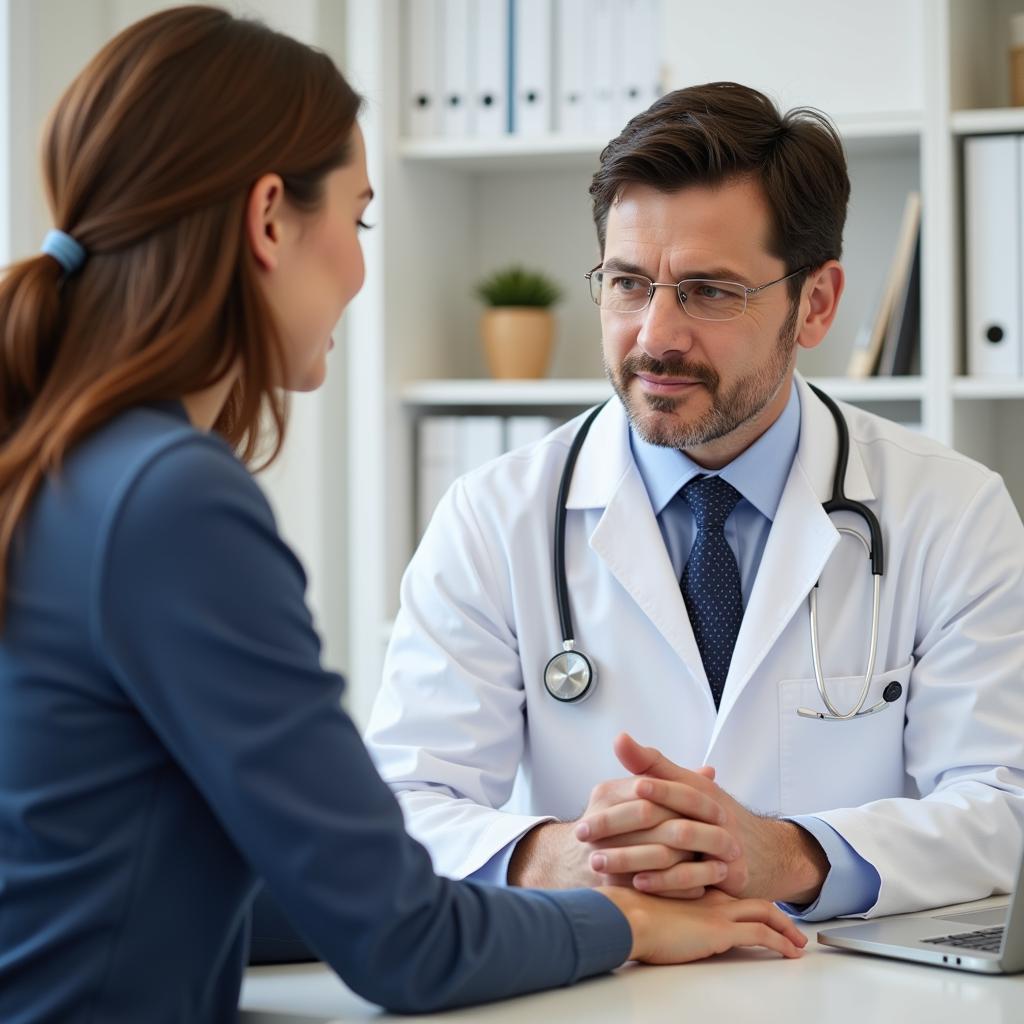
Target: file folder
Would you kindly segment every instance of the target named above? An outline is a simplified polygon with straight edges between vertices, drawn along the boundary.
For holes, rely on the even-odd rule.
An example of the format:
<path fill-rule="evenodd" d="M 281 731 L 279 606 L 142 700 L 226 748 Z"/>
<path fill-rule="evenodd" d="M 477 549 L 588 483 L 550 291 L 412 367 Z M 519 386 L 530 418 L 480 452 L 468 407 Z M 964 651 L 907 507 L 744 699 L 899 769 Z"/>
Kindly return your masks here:
<path fill-rule="evenodd" d="M 436 137 L 441 131 L 440 107 L 441 73 L 440 48 L 441 43 L 440 22 L 440 0 L 406 0 L 405 7 L 407 33 L 405 37 L 406 67 L 406 131 L 409 136 L 415 138 Z"/>
<path fill-rule="evenodd" d="M 569 136 L 584 136 L 591 133 L 591 100 L 587 78 L 587 11 L 585 0 L 556 0 L 555 50 L 555 127 L 561 134 Z"/>
<path fill-rule="evenodd" d="M 443 82 L 441 119 L 442 135 L 449 138 L 463 138 L 472 134 L 472 104 L 470 43 L 472 38 L 472 23 L 473 5 L 470 0 L 442 0 L 443 62 Z"/>
<path fill-rule="evenodd" d="M 587 16 L 585 22 L 588 30 L 586 80 L 589 85 L 592 108 L 591 117 L 593 130 L 602 136 L 617 135 L 623 126 L 619 121 L 620 108 L 616 100 L 616 69 L 622 57 L 617 46 L 616 32 L 618 25 L 615 15 L 618 9 L 612 0 L 590 0 L 584 7 Z"/>
<path fill-rule="evenodd" d="M 1021 234 L 1022 230 L 1021 141 L 1020 136 L 969 137 L 964 144 L 964 209 L 966 276 L 967 371 L 971 376 L 1020 377 L 1023 371 L 1021 294 L 1022 290 Z"/>
<path fill-rule="evenodd" d="M 552 71 L 551 60 L 552 14 L 549 0 L 513 0 L 514 99 L 512 113 L 512 124 L 515 135 L 536 136 L 550 132 L 552 125 Z"/>
<path fill-rule="evenodd" d="M 493 137 L 505 134 L 509 131 L 509 81 L 511 72 L 510 59 L 510 10 L 508 0 L 475 0 L 476 28 L 473 48 L 475 59 L 474 88 L 476 101 L 473 110 L 475 134 L 482 137 Z"/>

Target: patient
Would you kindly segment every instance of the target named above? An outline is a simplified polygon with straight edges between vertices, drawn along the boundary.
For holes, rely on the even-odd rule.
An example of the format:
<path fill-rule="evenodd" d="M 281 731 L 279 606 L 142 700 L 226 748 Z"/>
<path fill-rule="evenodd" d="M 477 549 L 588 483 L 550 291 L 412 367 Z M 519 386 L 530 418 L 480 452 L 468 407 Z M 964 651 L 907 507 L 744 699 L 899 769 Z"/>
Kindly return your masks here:
<path fill-rule="evenodd" d="M 234 1018 L 247 948 L 247 916 L 260 877 L 305 940 L 358 994 L 390 1008 L 412 1011 L 459 1005 L 567 983 L 633 959 L 676 963 L 751 944 L 796 957 L 805 939 L 779 910 L 759 900 L 671 901 L 617 888 L 558 892 L 515 891 L 437 877 L 424 849 L 404 833 L 401 814 L 340 705 L 342 680 L 322 668 L 299 564 L 278 535 L 268 504 L 245 468 L 258 449 L 260 422 L 271 423 L 271 451 L 285 432 L 284 391 L 309 391 L 322 383 L 332 327 L 364 281 L 359 229 L 371 195 L 357 113 L 361 102 L 325 55 L 251 22 L 208 7 L 188 6 L 154 15 L 120 33 L 78 76 L 52 113 L 44 143 L 44 175 L 55 225 L 40 253 L 8 269 L 0 291 L 0 1021 L 215 1022 Z"/>

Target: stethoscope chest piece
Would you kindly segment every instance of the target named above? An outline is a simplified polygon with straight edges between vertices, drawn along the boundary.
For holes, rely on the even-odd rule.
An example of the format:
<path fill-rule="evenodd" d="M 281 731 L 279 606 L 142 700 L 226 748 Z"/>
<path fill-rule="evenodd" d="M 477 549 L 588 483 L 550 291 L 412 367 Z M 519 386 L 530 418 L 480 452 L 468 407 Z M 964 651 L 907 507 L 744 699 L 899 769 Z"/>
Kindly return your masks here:
<path fill-rule="evenodd" d="M 566 703 L 577 703 L 583 701 L 594 691 L 594 670 L 588 658 L 580 652 L 570 649 L 566 649 L 552 657 L 546 664 L 544 672 L 544 685 L 549 694 L 556 700 Z"/>

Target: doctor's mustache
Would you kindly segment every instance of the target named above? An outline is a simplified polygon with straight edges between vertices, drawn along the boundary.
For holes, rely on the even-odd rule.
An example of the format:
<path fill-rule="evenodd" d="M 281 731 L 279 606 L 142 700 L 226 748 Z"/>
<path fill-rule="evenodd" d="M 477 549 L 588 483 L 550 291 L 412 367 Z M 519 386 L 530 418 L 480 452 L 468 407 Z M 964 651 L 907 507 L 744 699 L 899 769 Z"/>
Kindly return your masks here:
<path fill-rule="evenodd" d="M 719 375 L 709 366 L 681 359 L 664 361 L 655 359 L 645 353 L 629 353 L 620 363 L 618 371 L 620 381 L 624 381 L 627 376 L 643 373 L 648 376 L 691 379 L 702 383 L 713 393 L 717 392 L 720 381 Z"/>

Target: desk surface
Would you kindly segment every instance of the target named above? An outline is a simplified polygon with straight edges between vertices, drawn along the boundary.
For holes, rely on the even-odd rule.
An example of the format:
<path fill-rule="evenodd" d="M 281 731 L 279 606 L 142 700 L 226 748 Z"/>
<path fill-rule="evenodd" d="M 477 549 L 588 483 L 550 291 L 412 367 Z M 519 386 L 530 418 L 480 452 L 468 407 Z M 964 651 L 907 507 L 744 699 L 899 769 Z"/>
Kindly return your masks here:
<path fill-rule="evenodd" d="M 765 952 L 741 951 L 693 964 L 671 967 L 627 964 L 616 971 L 569 987 L 446 1013 L 417 1016 L 415 1021 L 485 1021 L 489 1024 L 520 1024 L 525 1019 L 617 1024 L 652 1024 L 659 1021 L 771 1021 L 785 1019 L 794 1024 L 859 1024 L 903 1020 L 925 1021 L 929 1024 L 1020 1024 L 1024 1019 L 1024 976 L 989 976 L 843 952 L 818 945 L 813 937 L 824 924 L 801 925 L 811 939 L 803 958 L 788 962 Z M 241 1024 L 344 1024 L 365 1020 L 409 1022 L 410 1018 L 387 1015 L 350 992 L 327 967 L 317 964 L 253 968 L 246 973 L 241 998 Z M 988 899 L 971 905 L 971 909 L 1004 902 Z"/>

